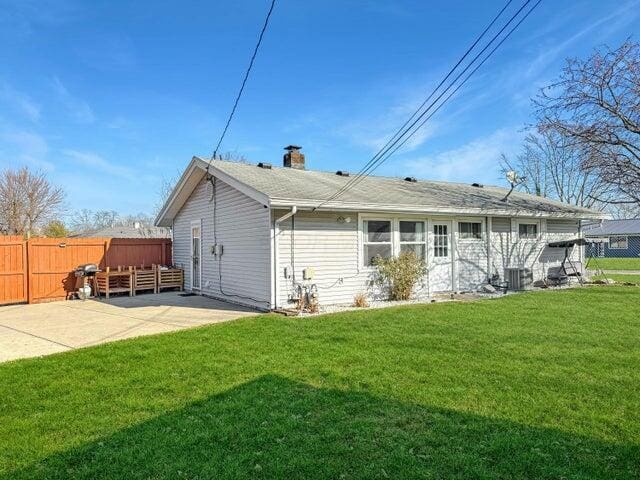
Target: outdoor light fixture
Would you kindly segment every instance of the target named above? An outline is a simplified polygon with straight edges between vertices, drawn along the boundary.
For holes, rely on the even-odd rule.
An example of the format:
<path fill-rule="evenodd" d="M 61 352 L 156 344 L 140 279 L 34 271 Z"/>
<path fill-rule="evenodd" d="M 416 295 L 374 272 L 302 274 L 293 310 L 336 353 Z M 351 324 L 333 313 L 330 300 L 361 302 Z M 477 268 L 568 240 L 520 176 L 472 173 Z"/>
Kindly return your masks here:
<path fill-rule="evenodd" d="M 339 216 L 337 219 L 337 222 L 343 224 L 343 223 L 347 223 L 347 224 L 351 222 L 351 217 L 346 216 L 348 217 Z"/>

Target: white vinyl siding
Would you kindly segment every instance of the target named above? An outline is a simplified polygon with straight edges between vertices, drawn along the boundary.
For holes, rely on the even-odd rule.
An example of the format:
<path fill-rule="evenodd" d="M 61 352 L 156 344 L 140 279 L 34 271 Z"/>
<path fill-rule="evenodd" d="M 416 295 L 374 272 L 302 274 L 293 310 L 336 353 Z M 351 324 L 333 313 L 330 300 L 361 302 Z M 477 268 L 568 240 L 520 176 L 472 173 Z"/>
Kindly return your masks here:
<path fill-rule="evenodd" d="M 174 263 L 185 269 L 185 288 L 191 289 L 190 259 L 191 239 L 191 223 L 198 220 L 202 221 L 201 242 L 202 248 L 201 265 L 202 273 L 201 290 L 203 294 L 261 308 L 269 308 L 270 296 L 270 240 L 269 209 L 221 181 L 216 180 L 216 191 L 217 205 L 216 212 L 217 242 L 223 246 L 224 252 L 220 260 L 210 252 L 214 244 L 212 191 L 211 185 L 202 180 L 176 216 L 173 229 L 174 243 Z M 222 291 L 220 287 L 220 272 L 222 276 Z"/>

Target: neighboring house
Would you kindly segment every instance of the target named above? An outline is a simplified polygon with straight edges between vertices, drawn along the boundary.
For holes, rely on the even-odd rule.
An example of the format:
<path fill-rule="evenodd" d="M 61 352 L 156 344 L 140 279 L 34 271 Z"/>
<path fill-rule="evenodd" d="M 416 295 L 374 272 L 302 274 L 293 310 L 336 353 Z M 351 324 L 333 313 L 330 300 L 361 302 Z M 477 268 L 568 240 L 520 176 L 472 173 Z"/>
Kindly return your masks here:
<path fill-rule="evenodd" d="M 120 226 L 106 227 L 85 232 L 71 234 L 70 237 L 88 237 L 111 238 L 171 238 L 171 231 L 169 228 L 159 227 L 147 227 L 139 224 L 135 224 L 132 226 Z"/>
<path fill-rule="evenodd" d="M 622 220 L 604 220 L 601 222 L 584 226 L 584 234 L 587 238 L 600 241 L 591 245 L 592 251 L 588 253 L 594 256 L 611 258 L 620 257 L 640 257 L 640 219 L 626 219 Z"/>
<path fill-rule="evenodd" d="M 173 228 L 174 261 L 185 268 L 185 287 L 200 293 L 266 309 L 289 307 L 299 284 L 316 284 L 321 305 L 352 303 L 355 294 L 362 292 L 378 295 L 372 281 L 375 269 L 370 263 L 376 255 L 387 256 L 411 249 L 426 260 L 428 271 L 415 294 L 425 296 L 435 292 L 475 290 L 496 272 L 503 278 L 505 266 L 532 268 L 535 280 L 543 279 L 550 268 L 557 268 L 564 257 L 564 248 L 548 248 L 547 242 L 580 236 L 580 220 L 600 219 L 601 213 L 514 191 L 505 202 L 506 189 L 490 186 L 368 176 L 336 199 L 322 203 L 352 179 L 346 172 L 307 171 L 299 147 L 289 146 L 284 157 L 284 167 L 276 168 L 266 164 L 251 165 L 217 160 L 209 162 L 194 157 L 156 219 L 156 225 Z M 571 255 L 578 259 L 584 253 L 577 249 Z"/>

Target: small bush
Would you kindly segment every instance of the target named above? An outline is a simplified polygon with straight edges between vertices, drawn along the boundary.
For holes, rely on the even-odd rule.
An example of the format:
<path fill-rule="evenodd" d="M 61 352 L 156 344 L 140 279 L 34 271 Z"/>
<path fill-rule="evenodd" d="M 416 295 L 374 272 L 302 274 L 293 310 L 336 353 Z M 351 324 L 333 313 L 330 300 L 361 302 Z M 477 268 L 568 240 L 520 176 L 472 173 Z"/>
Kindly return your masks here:
<path fill-rule="evenodd" d="M 377 282 L 388 287 L 389 291 L 389 296 L 391 300 L 409 300 L 414 287 L 426 273 L 426 266 L 424 262 L 416 256 L 415 252 L 402 252 L 398 257 L 384 258 L 380 258 L 375 261 L 375 265 L 377 269 Z"/>
<path fill-rule="evenodd" d="M 353 305 L 355 307 L 361 308 L 365 308 L 369 307 L 369 305 L 367 297 L 365 293 L 361 292 L 354 296 L 354 300 Z"/>

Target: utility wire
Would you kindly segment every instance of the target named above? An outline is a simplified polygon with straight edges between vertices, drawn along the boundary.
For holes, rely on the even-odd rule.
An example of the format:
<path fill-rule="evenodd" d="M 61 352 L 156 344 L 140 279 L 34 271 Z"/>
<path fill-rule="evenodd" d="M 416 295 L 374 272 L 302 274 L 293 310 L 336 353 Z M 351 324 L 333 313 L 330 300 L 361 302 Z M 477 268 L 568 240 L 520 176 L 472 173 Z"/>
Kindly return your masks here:
<path fill-rule="evenodd" d="M 404 137 L 429 111 L 455 83 L 476 61 L 520 13 L 531 0 L 526 0 L 524 4 L 511 17 L 507 22 L 490 40 L 484 47 L 449 84 L 445 90 L 425 109 L 411 125 L 402 131 L 400 135 L 395 134 L 396 139 L 387 143 L 385 147 L 381 148 L 361 169 L 357 174 L 342 187 L 326 200 L 314 208 L 316 209 L 343 194 L 355 184 L 362 176 L 367 175 L 372 166 Z M 438 87 L 435 88 L 430 97 L 437 91 Z"/>
<path fill-rule="evenodd" d="M 367 175 L 377 168 L 402 147 L 415 133 L 444 106 L 447 102 L 475 73 L 512 34 L 524 21 L 543 0 L 538 0 L 514 26 L 500 41 L 463 80 L 427 117 L 406 137 L 397 145 L 378 160 L 379 161 L 368 170 Z M 352 187 L 361 181 L 366 175 L 363 175 L 353 183 Z"/>
<path fill-rule="evenodd" d="M 404 138 L 415 126 L 437 103 L 455 84 L 461 77 L 482 55 L 515 19 L 530 2 L 532 0 L 527 0 L 518 10 L 459 74 L 451 81 L 447 87 L 413 122 L 407 129 L 402 130 L 416 115 L 428 101 L 462 61 L 462 58 L 440 83 L 418 109 L 395 135 L 363 166 L 356 176 L 327 199 L 313 209 L 316 209 L 327 203 L 348 190 L 379 165 L 380 160 L 388 158 L 388 152 L 393 149 L 391 154 L 398 149 L 393 147 L 402 141 L 401 145 L 405 144 L 408 138 Z M 490 52 L 481 63 L 482 65 L 507 38 L 537 6 L 541 0 L 539 0 L 534 6 L 500 42 L 497 47 Z M 512 2 L 508 2 L 483 32 L 480 37 L 481 38 L 495 22 L 508 6 Z M 478 70 L 478 65 L 472 72 L 463 82 L 465 82 Z M 412 136 L 425 123 L 424 120 L 410 136 Z M 472 47 L 478 44 L 479 39 L 474 42 Z M 443 104 L 453 95 L 451 94 L 445 100 Z M 460 84 L 455 91 L 459 89 L 462 84 Z M 463 58 L 468 55 L 469 49 Z"/>
<path fill-rule="evenodd" d="M 404 129 L 415 117 L 419 113 L 438 90 L 443 85 L 466 58 L 495 23 L 502 14 L 509 6 L 513 0 L 508 0 L 504 6 L 476 39 L 463 55 L 449 71 L 436 87 L 414 112 L 387 142 L 384 146 L 380 148 L 376 154 L 368 163 L 370 163 L 388 147 Z"/>
<path fill-rule="evenodd" d="M 239 102 L 242 95 L 249 76 L 265 33 L 269 23 L 270 18 L 274 8 L 276 0 L 272 0 L 267 14 L 251 58 L 240 87 L 239 91 L 235 100 L 231 111 L 224 128 L 213 152 L 211 159 L 215 159 L 219 149 L 225 136 L 236 111 Z M 207 174 L 208 172 L 209 165 L 207 165 Z"/>

